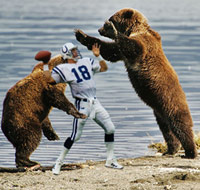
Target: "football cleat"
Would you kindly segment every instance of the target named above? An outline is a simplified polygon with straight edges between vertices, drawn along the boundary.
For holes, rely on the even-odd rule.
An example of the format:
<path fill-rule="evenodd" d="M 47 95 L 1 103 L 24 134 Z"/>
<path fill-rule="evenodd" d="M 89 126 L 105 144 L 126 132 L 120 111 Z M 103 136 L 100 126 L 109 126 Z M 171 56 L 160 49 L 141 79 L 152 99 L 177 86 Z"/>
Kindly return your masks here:
<path fill-rule="evenodd" d="M 62 162 L 58 161 L 56 161 L 56 163 L 52 169 L 53 174 L 58 175 L 60 172 L 62 164 Z"/>
<path fill-rule="evenodd" d="M 110 168 L 117 169 L 123 169 L 123 166 L 118 163 L 116 159 L 110 159 L 112 160 L 107 160 L 105 166 Z"/>

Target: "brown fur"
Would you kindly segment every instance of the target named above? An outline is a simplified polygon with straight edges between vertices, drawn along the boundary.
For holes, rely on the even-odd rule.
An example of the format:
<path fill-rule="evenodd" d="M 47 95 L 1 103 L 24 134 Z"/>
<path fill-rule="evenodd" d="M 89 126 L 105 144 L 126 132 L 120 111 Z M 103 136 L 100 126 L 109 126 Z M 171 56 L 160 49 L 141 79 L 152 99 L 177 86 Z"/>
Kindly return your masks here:
<path fill-rule="evenodd" d="M 130 81 L 141 99 L 149 106 L 153 109 L 157 122 L 168 146 L 168 150 L 165 154 L 174 154 L 178 151 L 180 143 L 181 143 L 185 151 L 186 158 L 195 158 L 197 155 L 196 147 L 193 138 L 193 133 L 192 129 L 193 123 L 186 98 L 175 71 L 163 52 L 160 35 L 149 26 L 147 20 L 139 11 L 132 9 L 122 9 L 109 18 L 105 23 L 103 27 L 99 29 L 99 33 L 104 36 L 113 39 L 115 42 L 106 42 L 96 38 L 87 35 L 80 30 L 75 31 L 77 40 L 90 49 L 95 42 L 101 45 L 100 52 L 101 54 L 106 60 L 114 62 L 121 60 L 125 63 Z"/>
<path fill-rule="evenodd" d="M 37 162 L 31 161 L 29 158 L 33 151 L 36 149 L 40 142 L 42 135 L 42 131 L 45 136 L 50 140 L 58 140 L 59 138 L 53 129 L 49 120 L 48 115 L 52 107 L 52 106 L 62 110 L 76 117 L 80 118 L 84 118 L 85 116 L 77 111 L 73 104 L 68 101 L 63 92 L 65 88 L 65 85 L 50 85 L 48 80 L 44 74 L 43 69 L 41 66 L 42 62 L 38 68 L 38 64 L 33 72 L 29 75 L 15 84 L 7 93 L 3 104 L 3 108 L 1 128 L 8 140 L 12 143 L 16 150 L 16 166 L 18 167 L 25 166 L 29 167 L 37 164 Z"/>
<path fill-rule="evenodd" d="M 35 66 L 32 71 L 32 73 L 39 72 L 43 72 L 44 70 L 44 66 L 47 65 L 48 65 L 49 72 L 50 70 L 51 72 L 53 68 L 59 64 L 61 64 L 65 61 L 63 60 L 61 55 L 57 55 L 50 59 L 48 63 L 41 62 L 35 65 Z M 47 114 L 47 116 L 42 122 L 42 129 L 45 136 L 50 140 L 59 140 L 58 136 L 56 139 L 51 139 L 52 133 L 51 131 L 52 127 L 50 120 Z M 60 84 L 56 84 L 56 87 L 62 91 L 64 94 L 66 87 L 66 83 L 58 83 Z M 53 107 L 51 107 L 49 112 L 51 111 Z M 50 131 L 49 133 L 48 135 L 48 131 Z"/>

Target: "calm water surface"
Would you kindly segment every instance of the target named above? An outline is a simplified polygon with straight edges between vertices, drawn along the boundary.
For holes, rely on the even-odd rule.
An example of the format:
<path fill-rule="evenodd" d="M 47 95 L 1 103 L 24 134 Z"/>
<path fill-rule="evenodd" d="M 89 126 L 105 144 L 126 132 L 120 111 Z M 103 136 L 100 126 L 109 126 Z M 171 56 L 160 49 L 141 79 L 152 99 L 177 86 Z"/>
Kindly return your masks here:
<path fill-rule="evenodd" d="M 64 0 L 37 0 L 33 1 L 25 0 L 12 0 L 8 1 L 4 0 L 0 0 L 1 3 L 0 10 L 0 118 L 3 108 L 2 104 L 7 91 L 11 87 L 18 81 L 30 73 L 33 67 L 37 63 L 34 59 L 35 54 L 41 50 L 48 50 L 52 52 L 53 56 L 59 53 L 59 49 L 65 42 L 70 41 L 77 44 L 83 56 L 92 56 L 92 53 L 75 41 L 73 30 L 78 27 L 88 34 L 93 36 L 100 37 L 97 31 L 103 24 L 105 20 L 118 10 L 122 8 L 129 7 L 135 8 L 141 11 L 148 19 L 151 26 L 161 34 L 164 51 L 178 74 L 182 86 L 186 94 L 194 122 L 194 130 L 199 132 L 200 118 L 200 7 L 200 1 L 196 0 L 169 0 L 165 1 L 153 0 L 112 0 L 108 1 L 104 0 L 87 0 L 83 1 L 79 0 L 74 1 Z M 152 142 L 162 142 L 163 138 L 156 123 L 151 109 L 141 102 L 135 93 L 128 80 L 123 63 L 120 62 L 115 64 L 109 63 L 109 71 L 96 76 L 97 88 L 97 96 L 101 102 L 109 112 L 116 127 L 116 143 L 115 150 L 116 156 L 120 158 L 135 157 L 153 154 L 147 147 Z M 82 138 L 73 147 L 65 161 L 68 162 L 73 162 L 89 160 L 105 160 L 104 134 L 103 130 L 93 122 L 89 121 L 84 130 Z M 52 142 L 43 137 L 40 145 L 36 151 L 32 154 L 31 158 L 36 160 L 45 165 L 53 164 L 59 153 L 64 141 L 71 133 L 71 125 L 72 117 L 57 109 L 54 109 L 50 114 L 50 119 L 54 128 L 60 137 L 60 141 Z M 0 166 L 14 166 L 15 151 L 0 130 Z M 68 88 L 66 95 L 73 102 Z"/>

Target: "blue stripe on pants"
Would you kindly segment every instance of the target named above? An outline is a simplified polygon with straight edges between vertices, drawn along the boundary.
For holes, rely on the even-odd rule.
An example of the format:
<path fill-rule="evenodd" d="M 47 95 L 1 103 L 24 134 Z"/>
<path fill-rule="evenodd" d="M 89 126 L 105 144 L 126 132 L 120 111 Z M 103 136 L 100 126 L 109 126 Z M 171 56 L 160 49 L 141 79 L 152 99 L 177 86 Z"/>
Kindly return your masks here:
<path fill-rule="evenodd" d="M 73 127 L 71 136 L 71 140 L 74 141 L 76 136 L 78 124 L 78 119 L 76 118 L 74 118 L 73 123 Z M 80 110 L 80 104 L 81 100 L 77 99 L 75 101 L 75 105 L 78 111 Z"/>

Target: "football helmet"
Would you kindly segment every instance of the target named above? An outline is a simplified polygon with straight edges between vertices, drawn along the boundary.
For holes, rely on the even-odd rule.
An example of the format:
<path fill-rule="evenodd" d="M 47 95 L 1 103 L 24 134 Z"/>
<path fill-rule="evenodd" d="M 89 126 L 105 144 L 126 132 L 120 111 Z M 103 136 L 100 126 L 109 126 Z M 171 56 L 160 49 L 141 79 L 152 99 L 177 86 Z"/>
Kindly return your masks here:
<path fill-rule="evenodd" d="M 64 60 L 67 59 L 72 59 L 76 61 L 81 58 L 82 58 L 82 57 L 79 50 L 78 49 L 79 48 L 72 43 L 65 43 L 62 48 L 61 50 L 61 54 Z M 73 55 L 72 51 L 73 49 L 77 49 L 77 56 L 75 58 Z"/>

